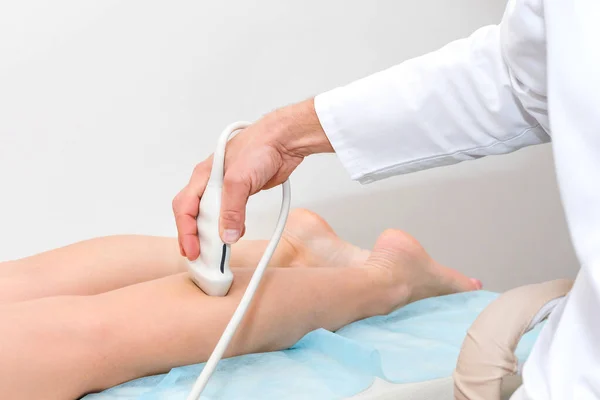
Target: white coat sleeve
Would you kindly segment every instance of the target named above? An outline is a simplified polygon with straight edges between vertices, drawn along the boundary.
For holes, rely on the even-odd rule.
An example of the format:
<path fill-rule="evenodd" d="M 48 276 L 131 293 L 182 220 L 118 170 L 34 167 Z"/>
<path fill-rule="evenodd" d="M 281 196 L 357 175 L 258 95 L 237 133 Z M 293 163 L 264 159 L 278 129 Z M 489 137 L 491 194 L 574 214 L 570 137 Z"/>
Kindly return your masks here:
<path fill-rule="evenodd" d="M 500 26 L 487 26 L 478 30 L 469 37 L 451 43 L 439 50 L 408 61 L 350 84 L 319 95 L 315 99 L 315 107 L 320 121 L 339 158 L 353 179 L 366 183 L 391 176 L 491 155 L 511 152 L 525 146 L 550 141 L 549 137 L 533 116 L 527 112 L 516 94 L 515 83 L 502 56 Z"/>

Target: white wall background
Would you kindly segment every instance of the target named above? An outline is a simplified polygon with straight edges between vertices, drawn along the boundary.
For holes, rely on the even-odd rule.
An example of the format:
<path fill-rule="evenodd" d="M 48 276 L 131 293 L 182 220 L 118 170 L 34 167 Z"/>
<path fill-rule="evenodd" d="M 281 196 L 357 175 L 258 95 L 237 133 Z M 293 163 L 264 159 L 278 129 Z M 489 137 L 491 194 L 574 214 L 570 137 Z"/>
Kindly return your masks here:
<path fill-rule="evenodd" d="M 194 165 L 210 153 L 223 126 L 236 119 L 254 119 L 279 106 L 300 100 L 431 50 L 501 18 L 503 0 L 408 0 L 202 1 L 32 1 L 0 2 L 0 260 L 16 258 L 93 236 L 121 233 L 175 235 L 170 201 L 187 180 Z M 364 187 L 350 181 L 334 156 L 316 156 L 306 161 L 292 177 L 293 204 L 317 210 L 346 238 L 368 248 L 385 227 L 403 228 L 417 237 L 440 261 L 483 280 L 489 289 L 502 289 L 527 282 L 574 275 L 577 264 L 571 249 L 554 178 L 549 145 L 502 156 L 396 178 Z M 257 196 L 250 204 L 249 237 L 268 236 L 277 211 L 279 190 Z"/>

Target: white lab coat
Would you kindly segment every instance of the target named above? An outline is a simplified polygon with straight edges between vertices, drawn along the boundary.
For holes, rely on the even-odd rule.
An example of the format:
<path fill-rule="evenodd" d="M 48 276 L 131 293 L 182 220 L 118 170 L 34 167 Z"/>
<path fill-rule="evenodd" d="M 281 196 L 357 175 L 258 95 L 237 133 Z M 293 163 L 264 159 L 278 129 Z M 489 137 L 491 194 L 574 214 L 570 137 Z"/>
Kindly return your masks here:
<path fill-rule="evenodd" d="M 524 383 L 521 394 L 532 399 L 600 399 L 600 0 L 510 0 L 500 25 L 481 28 L 468 38 L 456 41 L 437 51 L 409 61 L 316 97 L 315 105 L 319 119 L 339 158 L 354 179 L 366 183 L 391 176 L 495 154 L 507 153 L 522 147 L 552 140 L 559 185 L 573 242 L 582 266 L 571 294 L 553 313 L 540 336 L 524 369 Z"/>

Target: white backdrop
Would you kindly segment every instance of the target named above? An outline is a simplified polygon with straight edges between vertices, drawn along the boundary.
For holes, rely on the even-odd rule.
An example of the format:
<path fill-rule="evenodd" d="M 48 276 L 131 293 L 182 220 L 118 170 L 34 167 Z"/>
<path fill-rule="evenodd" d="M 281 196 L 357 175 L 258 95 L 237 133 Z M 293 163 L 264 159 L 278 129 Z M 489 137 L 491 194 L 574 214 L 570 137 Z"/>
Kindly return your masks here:
<path fill-rule="evenodd" d="M 195 163 L 205 158 L 211 151 L 222 128 L 234 119 L 255 119 L 278 106 L 294 102 L 436 48 L 483 25 L 499 21 L 505 2 L 500 0 L 386 0 L 224 1 L 53 1 L 0 2 L 0 260 L 15 258 L 93 236 L 121 233 L 175 235 L 170 200 L 185 183 Z M 554 178 L 549 145 L 507 155 L 401 177 L 366 186 L 351 182 L 333 155 L 310 157 L 292 177 L 293 204 L 320 212 L 344 237 L 368 248 L 385 227 L 402 228 L 418 237 L 438 260 L 483 280 L 489 289 L 502 289 L 527 282 L 574 275 L 577 264 L 570 245 Z M 270 234 L 279 201 L 278 189 L 250 201 L 248 237 L 261 237 Z"/>

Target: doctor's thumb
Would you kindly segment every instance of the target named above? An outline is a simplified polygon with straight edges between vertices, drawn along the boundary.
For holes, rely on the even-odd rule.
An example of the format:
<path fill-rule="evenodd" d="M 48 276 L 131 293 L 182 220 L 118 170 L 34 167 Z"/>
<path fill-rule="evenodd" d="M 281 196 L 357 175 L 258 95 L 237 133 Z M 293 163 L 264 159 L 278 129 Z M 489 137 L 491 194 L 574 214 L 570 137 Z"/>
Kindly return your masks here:
<path fill-rule="evenodd" d="M 221 240 L 227 244 L 232 244 L 237 242 L 244 233 L 245 221 L 245 210 L 250 193 L 249 186 L 241 181 L 233 181 L 226 176 L 223 185 L 223 189 L 219 222 Z"/>

